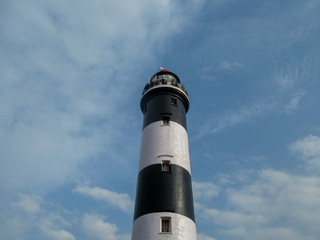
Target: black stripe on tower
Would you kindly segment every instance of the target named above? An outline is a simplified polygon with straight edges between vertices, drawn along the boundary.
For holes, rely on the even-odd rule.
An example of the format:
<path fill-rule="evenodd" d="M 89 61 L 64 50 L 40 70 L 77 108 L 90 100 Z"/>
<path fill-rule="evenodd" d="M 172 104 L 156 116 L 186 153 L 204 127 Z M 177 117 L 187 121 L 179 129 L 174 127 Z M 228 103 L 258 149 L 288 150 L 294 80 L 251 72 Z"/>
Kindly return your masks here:
<path fill-rule="evenodd" d="M 180 166 L 174 164 L 170 165 L 170 172 L 165 172 L 161 171 L 161 164 L 153 164 L 141 170 L 138 177 L 136 196 L 134 220 L 141 216 L 149 213 L 164 212 L 171 212 L 183 215 L 194 221 L 195 222 L 192 190 L 191 175 L 187 170 Z"/>
<path fill-rule="evenodd" d="M 178 123 L 186 129 L 187 129 L 186 118 L 186 113 L 189 107 L 189 101 L 187 97 L 179 90 L 172 87 L 166 87 L 162 86 L 157 88 L 152 89 L 144 94 L 141 100 L 140 105 L 142 111 L 144 115 L 143 129 L 150 124 L 154 122 L 169 118 L 169 120 Z"/>

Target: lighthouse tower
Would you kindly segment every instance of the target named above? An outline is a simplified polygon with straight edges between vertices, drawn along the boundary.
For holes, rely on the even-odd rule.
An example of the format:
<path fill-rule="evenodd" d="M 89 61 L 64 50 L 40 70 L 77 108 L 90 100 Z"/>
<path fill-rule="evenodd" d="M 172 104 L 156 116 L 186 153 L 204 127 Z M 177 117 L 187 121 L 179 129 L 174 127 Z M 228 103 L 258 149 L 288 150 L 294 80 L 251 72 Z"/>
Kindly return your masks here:
<path fill-rule="evenodd" d="M 181 85 L 180 80 L 177 75 L 167 70 L 162 70 L 152 76 L 150 80 L 145 86 L 140 104 L 141 109 L 144 115 L 139 167 L 136 196 L 132 236 L 132 240 L 197 240 L 194 212 L 191 175 L 186 120 L 186 116 L 189 106 L 189 99 L 185 88 Z"/>

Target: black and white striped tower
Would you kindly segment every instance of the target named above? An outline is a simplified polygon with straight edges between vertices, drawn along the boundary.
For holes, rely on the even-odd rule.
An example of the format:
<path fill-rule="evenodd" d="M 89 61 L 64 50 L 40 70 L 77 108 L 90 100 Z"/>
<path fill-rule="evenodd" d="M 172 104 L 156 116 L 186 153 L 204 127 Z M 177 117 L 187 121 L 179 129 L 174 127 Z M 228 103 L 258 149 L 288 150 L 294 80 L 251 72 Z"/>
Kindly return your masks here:
<path fill-rule="evenodd" d="M 133 227 L 132 236 L 132 240 L 197 240 L 194 212 L 191 175 L 189 155 L 188 138 L 186 124 L 186 116 L 189 106 L 189 98 L 177 75 L 167 70 L 162 70 L 151 77 L 150 81 L 146 84 L 140 104 L 141 109 L 144 115 L 143 127 L 138 176 Z"/>

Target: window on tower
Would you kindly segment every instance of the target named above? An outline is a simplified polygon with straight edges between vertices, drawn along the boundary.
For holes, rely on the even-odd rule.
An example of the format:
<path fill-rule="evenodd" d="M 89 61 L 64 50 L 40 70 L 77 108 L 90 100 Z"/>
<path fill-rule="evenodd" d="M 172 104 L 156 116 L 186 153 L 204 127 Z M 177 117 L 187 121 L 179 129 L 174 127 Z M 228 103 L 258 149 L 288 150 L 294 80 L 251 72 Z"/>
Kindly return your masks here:
<path fill-rule="evenodd" d="M 177 99 L 173 98 L 171 98 L 171 105 L 177 106 Z"/>
<path fill-rule="evenodd" d="M 171 168 L 170 161 L 168 160 L 163 160 L 161 164 L 161 171 L 164 172 L 171 172 Z"/>
<path fill-rule="evenodd" d="M 162 117 L 162 120 L 161 125 L 164 126 L 169 125 L 169 122 L 170 118 L 168 117 Z"/>
<path fill-rule="evenodd" d="M 164 233 L 168 233 L 172 232 L 171 229 L 171 217 L 161 217 L 161 232 Z"/>

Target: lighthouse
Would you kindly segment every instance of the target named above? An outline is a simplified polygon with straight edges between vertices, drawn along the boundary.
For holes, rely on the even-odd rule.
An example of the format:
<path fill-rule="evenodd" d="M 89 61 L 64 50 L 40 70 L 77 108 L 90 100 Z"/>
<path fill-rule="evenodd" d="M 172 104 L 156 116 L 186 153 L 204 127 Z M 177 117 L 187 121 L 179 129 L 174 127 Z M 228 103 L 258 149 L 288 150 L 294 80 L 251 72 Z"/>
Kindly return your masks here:
<path fill-rule="evenodd" d="M 189 108 L 189 98 L 186 90 L 181 84 L 179 77 L 172 72 L 164 69 L 153 75 L 143 90 L 140 106 L 142 112 L 144 116 L 140 154 L 135 205 L 132 235 L 132 240 L 197 240 L 193 200 L 191 174 L 188 141 L 186 118 L 186 114 Z"/>

